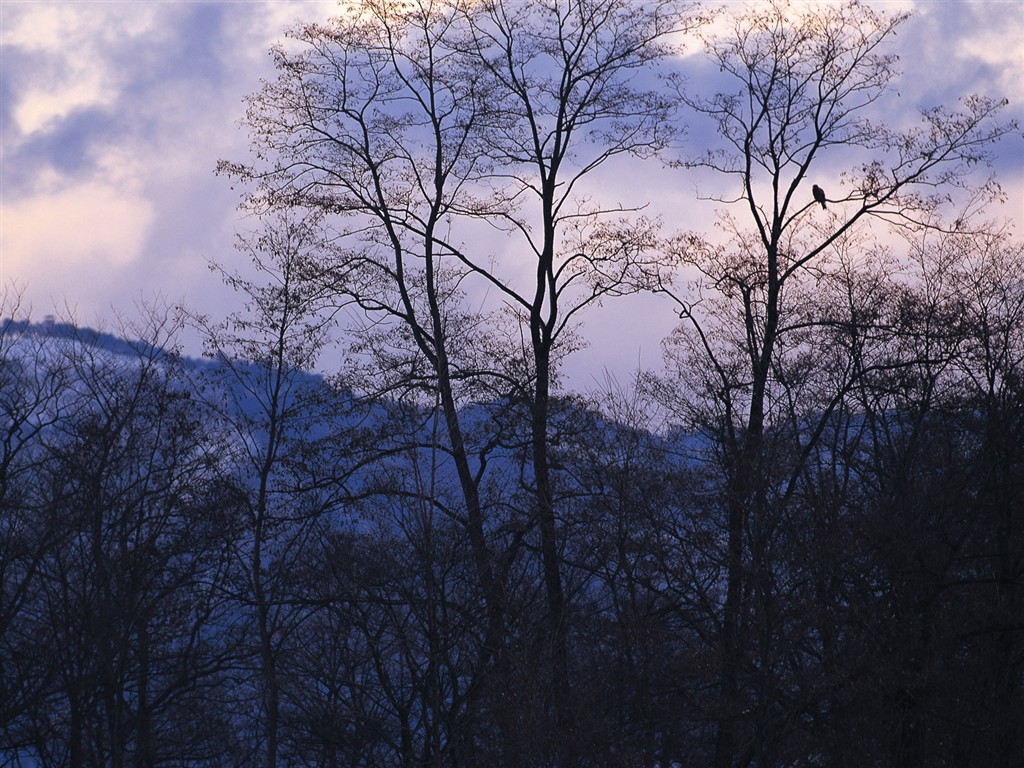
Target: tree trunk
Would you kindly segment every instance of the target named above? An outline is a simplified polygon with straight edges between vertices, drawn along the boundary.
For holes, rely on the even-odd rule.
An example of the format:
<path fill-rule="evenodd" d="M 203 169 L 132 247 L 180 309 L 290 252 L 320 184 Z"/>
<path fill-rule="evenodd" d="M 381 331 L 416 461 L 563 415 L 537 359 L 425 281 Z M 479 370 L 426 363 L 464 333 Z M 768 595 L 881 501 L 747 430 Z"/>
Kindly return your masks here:
<path fill-rule="evenodd" d="M 542 346 L 535 350 L 537 377 L 536 393 L 532 411 L 532 455 L 536 486 L 536 498 L 541 544 L 542 564 L 548 611 L 548 636 L 551 659 L 551 689 L 556 719 L 556 733 L 560 764 L 566 765 L 571 762 L 575 741 L 575 725 L 571 702 L 565 611 L 551 477 L 547 427 L 549 419 L 549 362 L 547 350 Z"/>

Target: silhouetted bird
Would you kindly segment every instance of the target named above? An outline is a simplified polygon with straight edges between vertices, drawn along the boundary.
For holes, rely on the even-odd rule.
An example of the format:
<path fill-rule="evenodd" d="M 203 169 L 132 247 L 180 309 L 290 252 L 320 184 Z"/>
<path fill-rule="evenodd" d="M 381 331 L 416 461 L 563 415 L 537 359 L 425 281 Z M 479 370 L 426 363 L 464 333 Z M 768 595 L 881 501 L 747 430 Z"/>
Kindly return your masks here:
<path fill-rule="evenodd" d="M 820 187 L 815 184 L 812 187 L 812 192 L 814 200 L 819 203 L 823 209 L 827 209 L 825 193 Z"/>

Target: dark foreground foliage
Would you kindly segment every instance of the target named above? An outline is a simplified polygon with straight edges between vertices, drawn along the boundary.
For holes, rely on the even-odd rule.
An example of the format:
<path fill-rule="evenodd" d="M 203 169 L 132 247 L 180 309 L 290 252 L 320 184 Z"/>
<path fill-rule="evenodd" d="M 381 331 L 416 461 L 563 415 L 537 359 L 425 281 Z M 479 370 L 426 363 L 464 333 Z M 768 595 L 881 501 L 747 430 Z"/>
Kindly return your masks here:
<path fill-rule="evenodd" d="M 144 344 L 133 357 L 27 327 L 3 336 L 2 561 L 0 716 L 4 765 L 250 765 L 265 758 L 271 717 L 280 765 L 548 765 L 555 753 L 572 765 L 707 765 L 713 758 L 723 699 L 719 694 L 728 538 L 727 456 L 709 433 L 650 431 L 651 402 L 609 393 L 600 407 L 560 400 L 553 430 L 574 728 L 572 750 L 555 746 L 536 525 L 531 518 L 527 430 L 512 404 L 482 403 L 466 414 L 482 484 L 488 551 L 501 581 L 502 610 L 497 631 L 482 599 L 450 459 L 433 411 L 392 401 L 363 404 L 319 379 L 291 372 L 275 462 L 260 464 L 274 434 L 269 415 L 258 412 L 258 365 L 245 395 L 228 391 L 223 369 L 187 365 Z M 997 347 L 996 338 L 1020 337 L 1006 306 L 989 304 L 984 322 L 966 323 L 944 364 L 909 363 L 865 379 L 819 422 L 813 448 L 798 424 L 773 424 L 764 432 L 772 470 L 745 538 L 738 710 L 731 712 L 742 765 L 1012 766 L 1020 755 L 1022 730 L 1024 414 L 1020 351 Z M 1001 287 L 1021 301 L 1020 275 L 1007 275 Z M 498 413 L 506 432 L 491 434 Z"/>

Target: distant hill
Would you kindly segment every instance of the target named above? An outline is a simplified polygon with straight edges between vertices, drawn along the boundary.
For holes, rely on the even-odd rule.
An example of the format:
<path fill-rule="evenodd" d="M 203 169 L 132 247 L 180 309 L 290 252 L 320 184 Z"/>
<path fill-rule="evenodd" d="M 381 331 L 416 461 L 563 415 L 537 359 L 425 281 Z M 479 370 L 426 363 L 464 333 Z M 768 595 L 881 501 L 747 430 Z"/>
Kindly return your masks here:
<path fill-rule="evenodd" d="M 49 315 L 44 321 L 36 323 L 25 320 L 16 320 L 9 318 L 0 320 L 0 335 L 27 334 L 77 342 L 113 353 L 125 355 L 135 355 L 142 353 L 148 356 L 164 352 L 145 341 L 138 340 L 132 341 L 101 331 L 64 322 L 57 322 Z"/>

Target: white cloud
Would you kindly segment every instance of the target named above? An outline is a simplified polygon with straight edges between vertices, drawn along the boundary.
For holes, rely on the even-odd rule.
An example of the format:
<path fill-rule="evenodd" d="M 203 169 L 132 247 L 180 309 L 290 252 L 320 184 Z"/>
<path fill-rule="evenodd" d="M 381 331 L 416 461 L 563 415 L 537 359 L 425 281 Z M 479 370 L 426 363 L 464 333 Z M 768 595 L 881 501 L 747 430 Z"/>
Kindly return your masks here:
<path fill-rule="evenodd" d="M 128 13 L 123 3 L 75 3 L 55 2 L 13 6 L 6 11 L 2 33 L 4 46 L 30 54 L 41 64 L 27 72 L 22 72 L 14 94 L 13 117 L 22 137 L 46 129 L 75 110 L 95 106 L 106 107 L 115 103 L 123 84 L 131 75 L 112 64 L 109 52 L 126 42 L 142 36 L 162 35 L 160 4 L 132 4 Z"/>
<path fill-rule="evenodd" d="M 1018 0 L 972 0 L 958 3 L 916 2 L 912 28 L 916 33 L 912 71 L 915 76 L 939 92 L 947 82 L 957 97 L 977 90 L 991 96 L 1011 96 L 1024 90 L 1024 11 Z M 903 51 L 909 61 L 909 51 Z"/>
<path fill-rule="evenodd" d="M 272 0 L 267 2 L 254 2 L 246 4 L 244 13 L 231 14 L 228 20 L 228 38 L 244 43 L 230 50 L 230 60 L 225 56 L 225 64 L 241 64 L 248 67 L 255 63 L 259 66 L 266 66 L 268 62 L 267 52 L 272 45 L 283 40 L 285 31 L 300 22 L 322 21 L 337 15 L 345 9 L 335 0 L 290 0 L 286 2 L 276 2 Z"/>
<path fill-rule="evenodd" d="M 996 2 L 992 0 L 974 0 L 968 4 L 977 21 L 977 27 L 971 34 L 961 38 L 957 43 L 956 50 L 959 57 L 978 60 L 998 71 L 999 82 L 995 84 L 1001 95 L 1019 94 L 1024 92 L 1024 16 L 1024 8 L 1015 0 L 1011 2 Z"/>
<path fill-rule="evenodd" d="M 152 206 L 143 198 L 127 194 L 122 187 L 96 182 L 86 182 L 29 198 L 11 205 L 0 205 L 0 251 L 3 255 L 4 278 L 20 281 L 37 278 L 52 281 L 73 265 L 86 265 L 95 270 L 91 279 L 103 281 L 103 268 L 124 265 L 138 258 L 146 232 L 154 217 Z"/>
<path fill-rule="evenodd" d="M 0 200 L 0 282 L 26 283 L 38 303 L 67 295 L 87 312 L 103 312 L 120 297 L 163 292 L 204 303 L 203 309 L 219 313 L 226 293 L 205 269 L 206 258 L 231 259 L 231 230 L 239 224 L 229 180 L 211 174 L 218 158 L 246 161 L 248 140 L 236 122 L 245 114 L 244 95 L 258 90 L 260 79 L 274 77 L 267 50 L 294 22 L 324 19 L 359 1 L 305 0 L 224 3 L 216 6 L 177 1 L 153 3 L 99 1 L 10 3 L 3 2 L 1 34 L 5 60 L 19 69 L 5 67 L 13 126 L 5 136 L 7 188 Z M 945 103 L 974 88 L 973 77 L 993 95 L 1024 93 L 1022 49 L 1015 36 L 1024 22 L 1017 2 L 913 3 L 872 3 L 889 13 L 915 6 L 920 15 L 902 29 L 895 45 L 913 74 L 903 95 L 906 102 Z M 630 167 L 595 177 L 592 192 L 598 199 L 607 187 L 625 204 L 652 200 L 648 215 L 663 214 L 666 231 L 708 225 L 707 209 L 693 202 L 694 175 Z M 672 312 L 638 303 L 628 316 L 611 303 L 587 322 L 593 347 L 580 357 L 584 367 L 635 367 L 638 355 L 629 345 L 642 339 L 643 365 L 652 364 L 658 353 L 662 318 L 671 326 Z M 486 246 L 512 278 L 522 258 L 509 241 L 491 237 Z M 103 119 L 75 121 L 75 111 L 92 107 L 104 109 Z M 64 155 L 42 139 L 59 126 Z M 87 163 L 62 162 L 77 150 L 87 154 Z M 16 199 L 26 186 L 33 196 Z"/>

